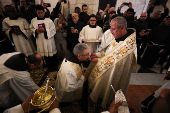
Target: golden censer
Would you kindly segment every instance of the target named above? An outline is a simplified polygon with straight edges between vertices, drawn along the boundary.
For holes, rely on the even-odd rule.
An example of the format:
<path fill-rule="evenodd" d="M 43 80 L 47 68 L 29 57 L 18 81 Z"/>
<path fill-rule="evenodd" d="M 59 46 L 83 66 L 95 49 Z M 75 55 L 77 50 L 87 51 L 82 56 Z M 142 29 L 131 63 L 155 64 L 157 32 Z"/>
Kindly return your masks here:
<path fill-rule="evenodd" d="M 42 113 L 40 112 L 45 111 L 49 110 L 49 109 L 51 105 L 54 101 L 56 97 L 55 96 L 55 89 L 54 89 L 50 86 L 46 86 L 42 87 L 35 92 L 35 96 L 31 99 L 31 104 L 39 109 L 43 109 L 39 112 L 37 113 Z"/>

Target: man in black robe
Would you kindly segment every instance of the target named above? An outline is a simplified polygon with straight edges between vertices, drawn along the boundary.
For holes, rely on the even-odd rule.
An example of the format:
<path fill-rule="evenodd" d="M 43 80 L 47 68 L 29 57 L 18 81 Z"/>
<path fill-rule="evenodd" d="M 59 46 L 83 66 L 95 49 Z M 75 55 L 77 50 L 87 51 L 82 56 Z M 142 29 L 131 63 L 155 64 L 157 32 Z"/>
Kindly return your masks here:
<path fill-rule="evenodd" d="M 149 36 L 148 42 L 147 46 L 148 45 L 147 49 L 142 59 L 142 65 L 146 67 L 153 67 L 154 63 L 158 60 L 159 57 L 165 57 L 166 53 L 169 51 L 170 47 L 170 31 L 169 33 L 170 29 L 170 16 L 166 18 L 165 23 L 162 24 L 158 26 L 153 30 Z M 163 62 L 162 60 L 161 62 Z"/>

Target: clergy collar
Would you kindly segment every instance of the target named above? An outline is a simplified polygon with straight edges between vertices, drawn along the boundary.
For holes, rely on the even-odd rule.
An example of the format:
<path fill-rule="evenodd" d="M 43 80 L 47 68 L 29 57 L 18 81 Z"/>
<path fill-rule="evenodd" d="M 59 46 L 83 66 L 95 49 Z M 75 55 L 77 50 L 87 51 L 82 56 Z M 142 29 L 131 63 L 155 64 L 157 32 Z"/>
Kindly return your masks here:
<path fill-rule="evenodd" d="M 115 39 L 117 43 L 118 42 L 119 44 L 120 41 L 124 41 L 126 38 L 132 34 L 132 32 L 135 32 L 133 30 L 127 29 L 127 33 L 123 36 L 117 39 Z"/>
<path fill-rule="evenodd" d="M 98 25 L 90 25 L 89 23 L 89 27 L 94 28 L 98 27 L 96 26 Z"/>
<path fill-rule="evenodd" d="M 45 18 L 45 14 L 43 18 L 39 18 L 37 15 L 37 20 L 44 20 Z"/>
<path fill-rule="evenodd" d="M 20 17 L 17 15 L 16 14 L 15 18 L 11 18 L 9 17 L 10 20 L 16 20 Z"/>
<path fill-rule="evenodd" d="M 66 62 L 68 60 L 69 61 L 80 65 L 81 63 L 80 62 L 72 52 L 68 51 L 66 55 Z"/>
<path fill-rule="evenodd" d="M 26 55 L 22 53 L 18 54 L 12 56 L 5 61 L 4 66 L 5 66 L 13 70 L 20 71 L 24 71 L 28 70 L 29 67 L 28 66 L 25 59 L 26 57 Z"/>

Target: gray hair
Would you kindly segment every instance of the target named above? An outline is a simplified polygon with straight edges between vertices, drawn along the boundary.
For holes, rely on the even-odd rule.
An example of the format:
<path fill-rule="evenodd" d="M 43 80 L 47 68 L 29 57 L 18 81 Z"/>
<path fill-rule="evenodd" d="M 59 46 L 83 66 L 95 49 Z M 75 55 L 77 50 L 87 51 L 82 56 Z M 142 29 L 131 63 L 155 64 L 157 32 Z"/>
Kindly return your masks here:
<path fill-rule="evenodd" d="M 78 16 L 78 17 L 80 16 L 76 13 L 72 13 L 72 17 L 74 14 L 74 16 Z"/>
<path fill-rule="evenodd" d="M 73 54 L 77 57 L 79 55 L 84 55 L 84 51 L 85 49 L 89 49 L 88 45 L 84 43 L 80 43 L 76 44 L 73 50 Z"/>
<path fill-rule="evenodd" d="M 126 30 L 127 26 L 127 21 L 126 20 L 123 16 L 119 16 L 111 20 L 111 22 L 115 21 L 117 23 L 117 27 L 120 28 L 122 26 L 124 26 Z"/>

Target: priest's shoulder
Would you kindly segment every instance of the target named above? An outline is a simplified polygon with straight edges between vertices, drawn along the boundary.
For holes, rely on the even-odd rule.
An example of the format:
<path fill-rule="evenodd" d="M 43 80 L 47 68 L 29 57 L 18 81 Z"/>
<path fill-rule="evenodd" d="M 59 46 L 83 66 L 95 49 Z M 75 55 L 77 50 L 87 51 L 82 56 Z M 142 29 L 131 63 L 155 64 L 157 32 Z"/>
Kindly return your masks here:
<path fill-rule="evenodd" d="M 89 28 L 89 25 L 87 25 L 82 28 Z"/>
<path fill-rule="evenodd" d="M 49 18 L 45 18 L 45 20 L 49 21 L 50 22 L 54 22 Z"/>
<path fill-rule="evenodd" d="M 36 17 L 32 19 L 31 22 L 32 24 L 32 22 L 37 20 L 37 17 Z"/>
<path fill-rule="evenodd" d="M 102 30 L 102 28 L 101 27 L 97 25 L 97 29 L 98 28 Z"/>
<path fill-rule="evenodd" d="M 19 17 L 18 20 L 22 20 L 27 21 L 25 18 Z"/>
<path fill-rule="evenodd" d="M 111 34 L 111 32 L 109 28 L 108 30 L 104 32 L 104 36 L 105 35 Z"/>
<path fill-rule="evenodd" d="M 9 17 L 6 17 L 6 19 L 5 17 L 3 21 L 7 21 L 10 20 Z"/>

